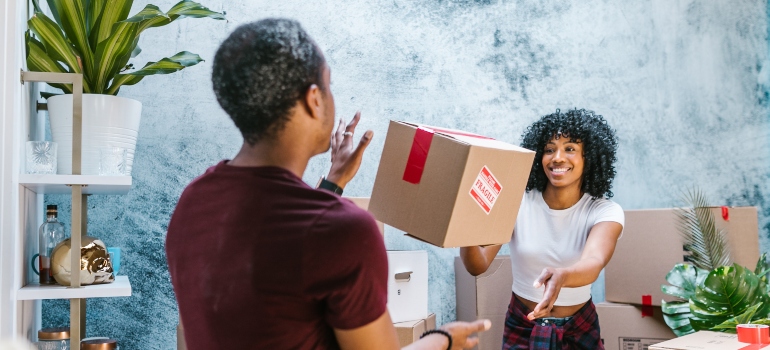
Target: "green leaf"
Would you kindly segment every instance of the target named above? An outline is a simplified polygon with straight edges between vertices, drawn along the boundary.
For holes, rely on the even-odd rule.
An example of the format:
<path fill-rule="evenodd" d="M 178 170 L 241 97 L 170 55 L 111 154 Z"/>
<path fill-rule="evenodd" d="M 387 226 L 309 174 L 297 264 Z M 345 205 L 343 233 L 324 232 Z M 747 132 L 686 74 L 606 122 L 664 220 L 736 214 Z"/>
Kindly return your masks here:
<path fill-rule="evenodd" d="M 221 20 L 226 20 L 225 14 L 212 11 L 198 3 L 191 1 L 180 1 L 169 10 L 167 14 L 174 20 L 181 16 L 186 17 L 201 18 L 206 17 Z"/>
<path fill-rule="evenodd" d="M 25 39 L 27 58 L 26 56 L 27 68 L 31 71 L 46 72 L 67 73 L 67 70 L 57 62 L 48 56 L 43 45 L 29 34 L 29 32 L 25 32 Z M 67 93 L 71 93 L 72 91 L 71 85 L 57 84 L 49 84 L 54 87 L 61 89 Z"/>
<path fill-rule="evenodd" d="M 58 21 L 66 37 L 76 52 L 82 59 L 84 77 L 86 78 L 90 75 L 94 62 L 94 56 L 88 41 L 88 37 L 86 28 L 85 7 L 84 0 L 48 0 L 49 5 L 53 11 L 55 7 L 59 17 Z M 84 78 L 84 83 L 88 80 Z"/>
<path fill-rule="evenodd" d="M 142 51 L 142 50 L 138 45 L 136 46 L 135 46 L 131 53 L 131 58 L 134 58 L 139 55 Z"/>
<path fill-rule="evenodd" d="M 97 19 L 92 28 L 89 34 L 89 42 L 92 48 L 98 48 L 98 44 L 110 37 L 117 23 L 124 20 L 128 17 L 133 1 L 134 0 L 110 0 L 109 4 L 103 8 L 102 12 Z"/>
<path fill-rule="evenodd" d="M 45 48 L 45 52 L 53 59 L 65 63 L 70 72 L 83 73 L 79 65 L 76 54 L 72 49 L 69 43 L 65 38 L 59 26 L 52 20 L 41 12 L 35 14 L 28 22 L 29 28 L 35 33 L 42 43 Z"/>
<path fill-rule="evenodd" d="M 695 330 L 709 329 L 743 313 L 753 306 L 761 303 L 762 305 L 756 312 L 757 318 L 766 318 L 770 312 L 770 298 L 767 294 L 765 286 L 753 272 L 735 263 L 733 266 L 720 267 L 710 272 L 702 286 L 698 286 L 695 296 L 690 299 L 690 308 L 693 315 L 691 322 Z"/>
<path fill-rule="evenodd" d="M 87 32 L 89 36 L 89 43 L 91 48 L 95 47 L 97 43 L 90 41 L 90 36 L 93 29 L 96 25 L 104 9 L 107 0 L 88 0 L 86 15 Z"/>
<path fill-rule="evenodd" d="M 149 62 L 141 69 L 131 72 L 123 74 L 118 74 L 107 91 L 108 94 L 116 94 L 121 86 L 126 85 L 133 85 L 141 81 L 144 76 L 159 74 L 170 74 L 203 61 L 199 55 L 185 51 L 182 51 L 171 57 L 164 58 L 157 62 Z"/>
<path fill-rule="evenodd" d="M 727 242 L 726 232 L 716 228 L 716 223 L 708 202 L 704 194 L 698 190 L 692 190 L 685 194 L 684 199 L 693 208 L 682 208 L 675 211 L 679 220 L 679 230 L 684 242 L 685 249 L 692 253 L 687 257 L 687 261 L 700 268 L 708 270 L 712 270 L 718 267 L 729 265 L 731 260 Z"/>
<path fill-rule="evenodd" d="M 96 52 L 96 61 L 98 64 L 95 68 L 96 75 L 93 88 L 95 93 L 103 93 L 106 91 L 108 82 L 117 74 L 120 69 L 126 65 L 128 59 L 122 62 L 122 57 L 130 57 L 131 52 L 136 44 L 134 40 L 137 27 L 137 23 L 119 23 L 115 27 L 111 35 L 106 39 L 98 44 Z"/>
<path fill-rule="evenodd" d="M 672 286 L 662 285 L 661 290 L 665 293 L 683 299 L 690 299 L 695 295 L 697 286 L 701 285 L 708 275 L 708 271 L 701 269 L 689 264 L 681 263 L 674 266 L 674 268 L 666 275 L 666 279 Z"/>
<path fill-rule="evenodd" d="M 753 320 L 754 316 L 763 304 L 764 303 L 758 303 L 748 308 L 744 313 L 729 319 L 720 324 L 715 326 L 711 328 L 711 330 L 720 331 L 731 333 L 736 333 L 736 326 L 740 324 L 744 324 L 755 323 Z"/>
<path fill-rule="evenodd" d="M 57 96 L 62 94 L 57 93 L 54 93 L 42 91 L 41 90 L 40 94 L 43 99 L 47 99 L 53 96 Z"/>
<path fill-rule="evenodd" d="M 147 5 L 144 9 L 135 15 L 121 22 L 134 23 L 139 23 L 138 35 L 142 33 L 146 28 L 164 25 L 169 23 L 172 21 L 167 14 L 162 11 L 155 5 Z"/>
<path fill-rule="evenodd" d="M 767 253 L 763 253 L 759 259 L 755 268 L 754 272 L 761 280 L 765 284 L 767 284 L 768 279 L 770 272 L 770 264 L 767 260 Z"/>
<path fill-rule="evenodd" d="M 680 301 L 668 302 L 662 301 L 661 308 L 664 320 L 669 327 L 678 336 L 682 336 L 688 334 L 695 332 L 694 331 L 690 323 L 691 314 L 688 301 Z"/>

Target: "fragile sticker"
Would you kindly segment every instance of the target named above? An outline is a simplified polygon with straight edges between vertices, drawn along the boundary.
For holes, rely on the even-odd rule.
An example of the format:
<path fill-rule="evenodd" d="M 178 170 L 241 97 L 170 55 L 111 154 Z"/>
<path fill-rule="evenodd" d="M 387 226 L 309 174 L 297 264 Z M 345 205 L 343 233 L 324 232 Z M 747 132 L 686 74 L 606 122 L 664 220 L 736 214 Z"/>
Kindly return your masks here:
<path fill-rule="evenodd" d="M 469 193 L 486 214 L 489 214 L 497 199 L 502 189 L 501 185 L 488 168 L 484 166 L 477 177 Z"/>

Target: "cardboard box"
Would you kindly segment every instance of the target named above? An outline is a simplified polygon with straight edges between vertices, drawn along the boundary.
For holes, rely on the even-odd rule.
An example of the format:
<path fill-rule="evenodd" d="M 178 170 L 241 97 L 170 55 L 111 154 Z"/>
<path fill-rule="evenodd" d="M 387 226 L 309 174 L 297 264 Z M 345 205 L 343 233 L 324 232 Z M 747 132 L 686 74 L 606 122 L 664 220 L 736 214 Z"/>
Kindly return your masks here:
<path fill-rule="evenodd" d="M 388 297 L 387 306 L 393 323 L 424 319 L 428 317 L 428 257 L 426 251 L 388 251 Z"/>
<path fill-rule="evenodd" d="M 705 331 L 698 332 L 660 343 L 650 346 L 648 350 L 685 350 L 689 349 L 708 350 L 751 350 L 763 348 L 770 348 L 768 345 L 754 345 L 747 343 L 742 343 L 737 340 L 737 334 L 731 334 L 719 332 Z"/>
<path fill-rule="evenodd" d="M 490 319 L 492 323 L 491 330 L 479 333 L 479 345 L 473 349 L 484 350 L 498 350 L 502 348 L 502 340 L 505 323 L 505 317 L 512 295 L 512 268 L 509 256 L 497 256 L 486 272 L 478 276 L 473 276 L 468 273 L 459 257 L 455 257 L 455 274 L 456 288 L 457 320 L 469 322 L 479 319 Z"/>
<path fill-rule="evenodd" d="M 363 209 L 368 211 L 368 207 L 370 202 L 370 197 L 342 197 L 350 200 L 359 207 Z M 381 234 L 384 236 L 384 231 L 385 231 L 383 222 L 377 221 L 376 222 Z"/>
<path fill-rule="evenodd" d="M 678 228 L 678 220 L 674 209 L 651 209 L 649 210 L 625 210 L 625 222 L 624 233 L 618 241 L 613 257 L 605 269 L 605 297 L 607 301 L 636 304 L 642 304 L 642 295 L 652 295 L 652 305 L 660 306 L 661 300 L 672 301 L 677 299 L 662 293 L 661 284 L 667 284 L 665 277 L 675 264 L 684 262 L 684 254 L 682 241 Z M 758 219 L 756 207 L 733 207 L 728 209 L 729 221 L 723 219 L 721 207 L 712 208 L 717 227 L 727 231 L 731 254 L 735 262 L 753 270 L 759 257 L 758 236 Z"/>
<path fill-rule="evenodd" d="M 636 305 L 601 302 L 596 304 L 596 308 L 599 318 L 602 340 L 606 350 L 646 350 L 648 346 L 657 343 L 677 337 L 665 323 L 660 307 L 652 307 L 653 317 L 642 317 L 642 311 L 641 306 Z"/>
<path fill-rule="evenodd" d="M 394 324 L 398 338 L 400 347 L 404 347 L 420 339 L 420 337 L 425 331 L 435 329 L 436 327 L 436 318 L 435 314 L 430 314 L 427 318 L 418 320 L 395 323 Z"/>
<path fill-rule="evenodd" d="M 369 209 L 378 220 L 406 232 L 416 238 L 440 247 L 456 247 L 507 243 L 510 239 L 531 168 L 535 152 L 503 142 L 459 131 L 442 129 L 395 121 L 391 121 L 389 127 L 373 190 Z"/>

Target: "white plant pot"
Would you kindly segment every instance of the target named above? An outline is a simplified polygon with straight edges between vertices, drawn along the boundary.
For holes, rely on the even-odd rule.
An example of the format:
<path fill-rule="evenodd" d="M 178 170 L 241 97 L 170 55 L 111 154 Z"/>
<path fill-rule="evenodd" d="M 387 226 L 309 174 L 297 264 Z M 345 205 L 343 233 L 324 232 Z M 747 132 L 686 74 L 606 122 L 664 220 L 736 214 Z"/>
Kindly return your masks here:
<path fill-rule="evenodd" d="M 108 147 L 121 147 L 127 149 L 127 172 L 131 172 L 140 123 L 142 104 L 137 100 L 109 95 L 93 94 L 83 94 L 82 135 L 82 148 L 81 175 L 99 175 L 99 165 L 100 149 Z M 48 108 L 53 141 L 58 144 L 57 160 L 58 164 L 57 174 L 72 174 L 72 94 L 48 97 Z"/>

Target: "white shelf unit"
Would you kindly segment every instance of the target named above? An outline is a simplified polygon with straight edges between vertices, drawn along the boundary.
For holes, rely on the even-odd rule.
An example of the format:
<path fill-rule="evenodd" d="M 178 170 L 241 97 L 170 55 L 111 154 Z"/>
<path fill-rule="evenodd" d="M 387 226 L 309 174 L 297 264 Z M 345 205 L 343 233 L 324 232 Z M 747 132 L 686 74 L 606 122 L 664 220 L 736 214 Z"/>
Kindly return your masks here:
<path fill-rule="evenodd" d="M 71 286 L 51 285 L 41 285 L 35 282 L 37 277 L 30 275 L 28 265 L 32 255 L 37 251 L 37 231 L 45 194 L 66 194 L 72 197 L 72 215 L 67 221 L 73 248 L 80 246 L 82 237 L 87 235 L 88 207 L 87 202 L 90 195 L 126 195 L 132 186 L 132 178 L 127 176 L 67 175 L 47 175 L 25 174 L 21 172 L 23 157 L 14 166 L 17 175 L 13 178 L 19 194 L 19 218 L 18 233 L 21 238 L 17 240 L 19 253 L 12 263 L 21 274 L 15 274 L 15 285 L 10 291 L 12 299 L 16 301 L 21 310 L 13 311 L 22 315 L 16 331 L 29 340 L 34 341 L 37 329 L 41 326 L 42 310 L 41 300 L 50 299 L 68 299 L 70 303 L 70 340 L 72 344 L 79 344 L 86 334 L 86 299 L 91 298 L 114 297 L 127 297 L 132 295 L 132 288 L 127 276 L 117 276 L 114 282 L 107 284 L 81 286 L 79 279 L 80 254 L 72 254 L 69 260 L 72 282 Z M 74 174 L 79 174 L 81 169 L 82 123 L 82 90 L 82 74 L 28 72 L 22 71 L 20 79 L 24 82 L 56 82 L 73 84 L 73 121 L 72 168 Z M 40 139 L 40 133 L 35 136 L 30 132 L 25 135 L 19 132 L 13 141 L 23 149 L 24 141 Z M 29 92 L 29 100 L 34 101 L 37 94 L 35 90 Z M 25 117 L 23 113 L 19 122 L 23 126 L 32 121 L 24 121 Z M 38 120 L 35 128 L 42 129 Z M 29 118 L 33 118 L 35 113 L 31 112 Z"/>
<path fill-rule="evenodd" d="M 18 290 L 16 294 L 16 300 L 32 300 L 55 299 L 78 299 L 108 297 L 126 297 L 131 296 L 132 291 L 128 276 L 116 276 L 115 282 L 107 284 L 101 284 L 85 286 L 78 288 L 74 288 L 58 285 L 41 285 L 38 283 L 31 283 Z"/>
<path fill-rule="evenodd" d="M 83 186 L 81 193 L 91 195 L 122 195 L 127 194 L 132 185 L 132 176 L 109 176 L 87 175 L 49 175 L 21 174 L 19 177 L 19 184 L 38 194 L 71 194 L 72 190 L 72 185 L 79 185 Z"/>

